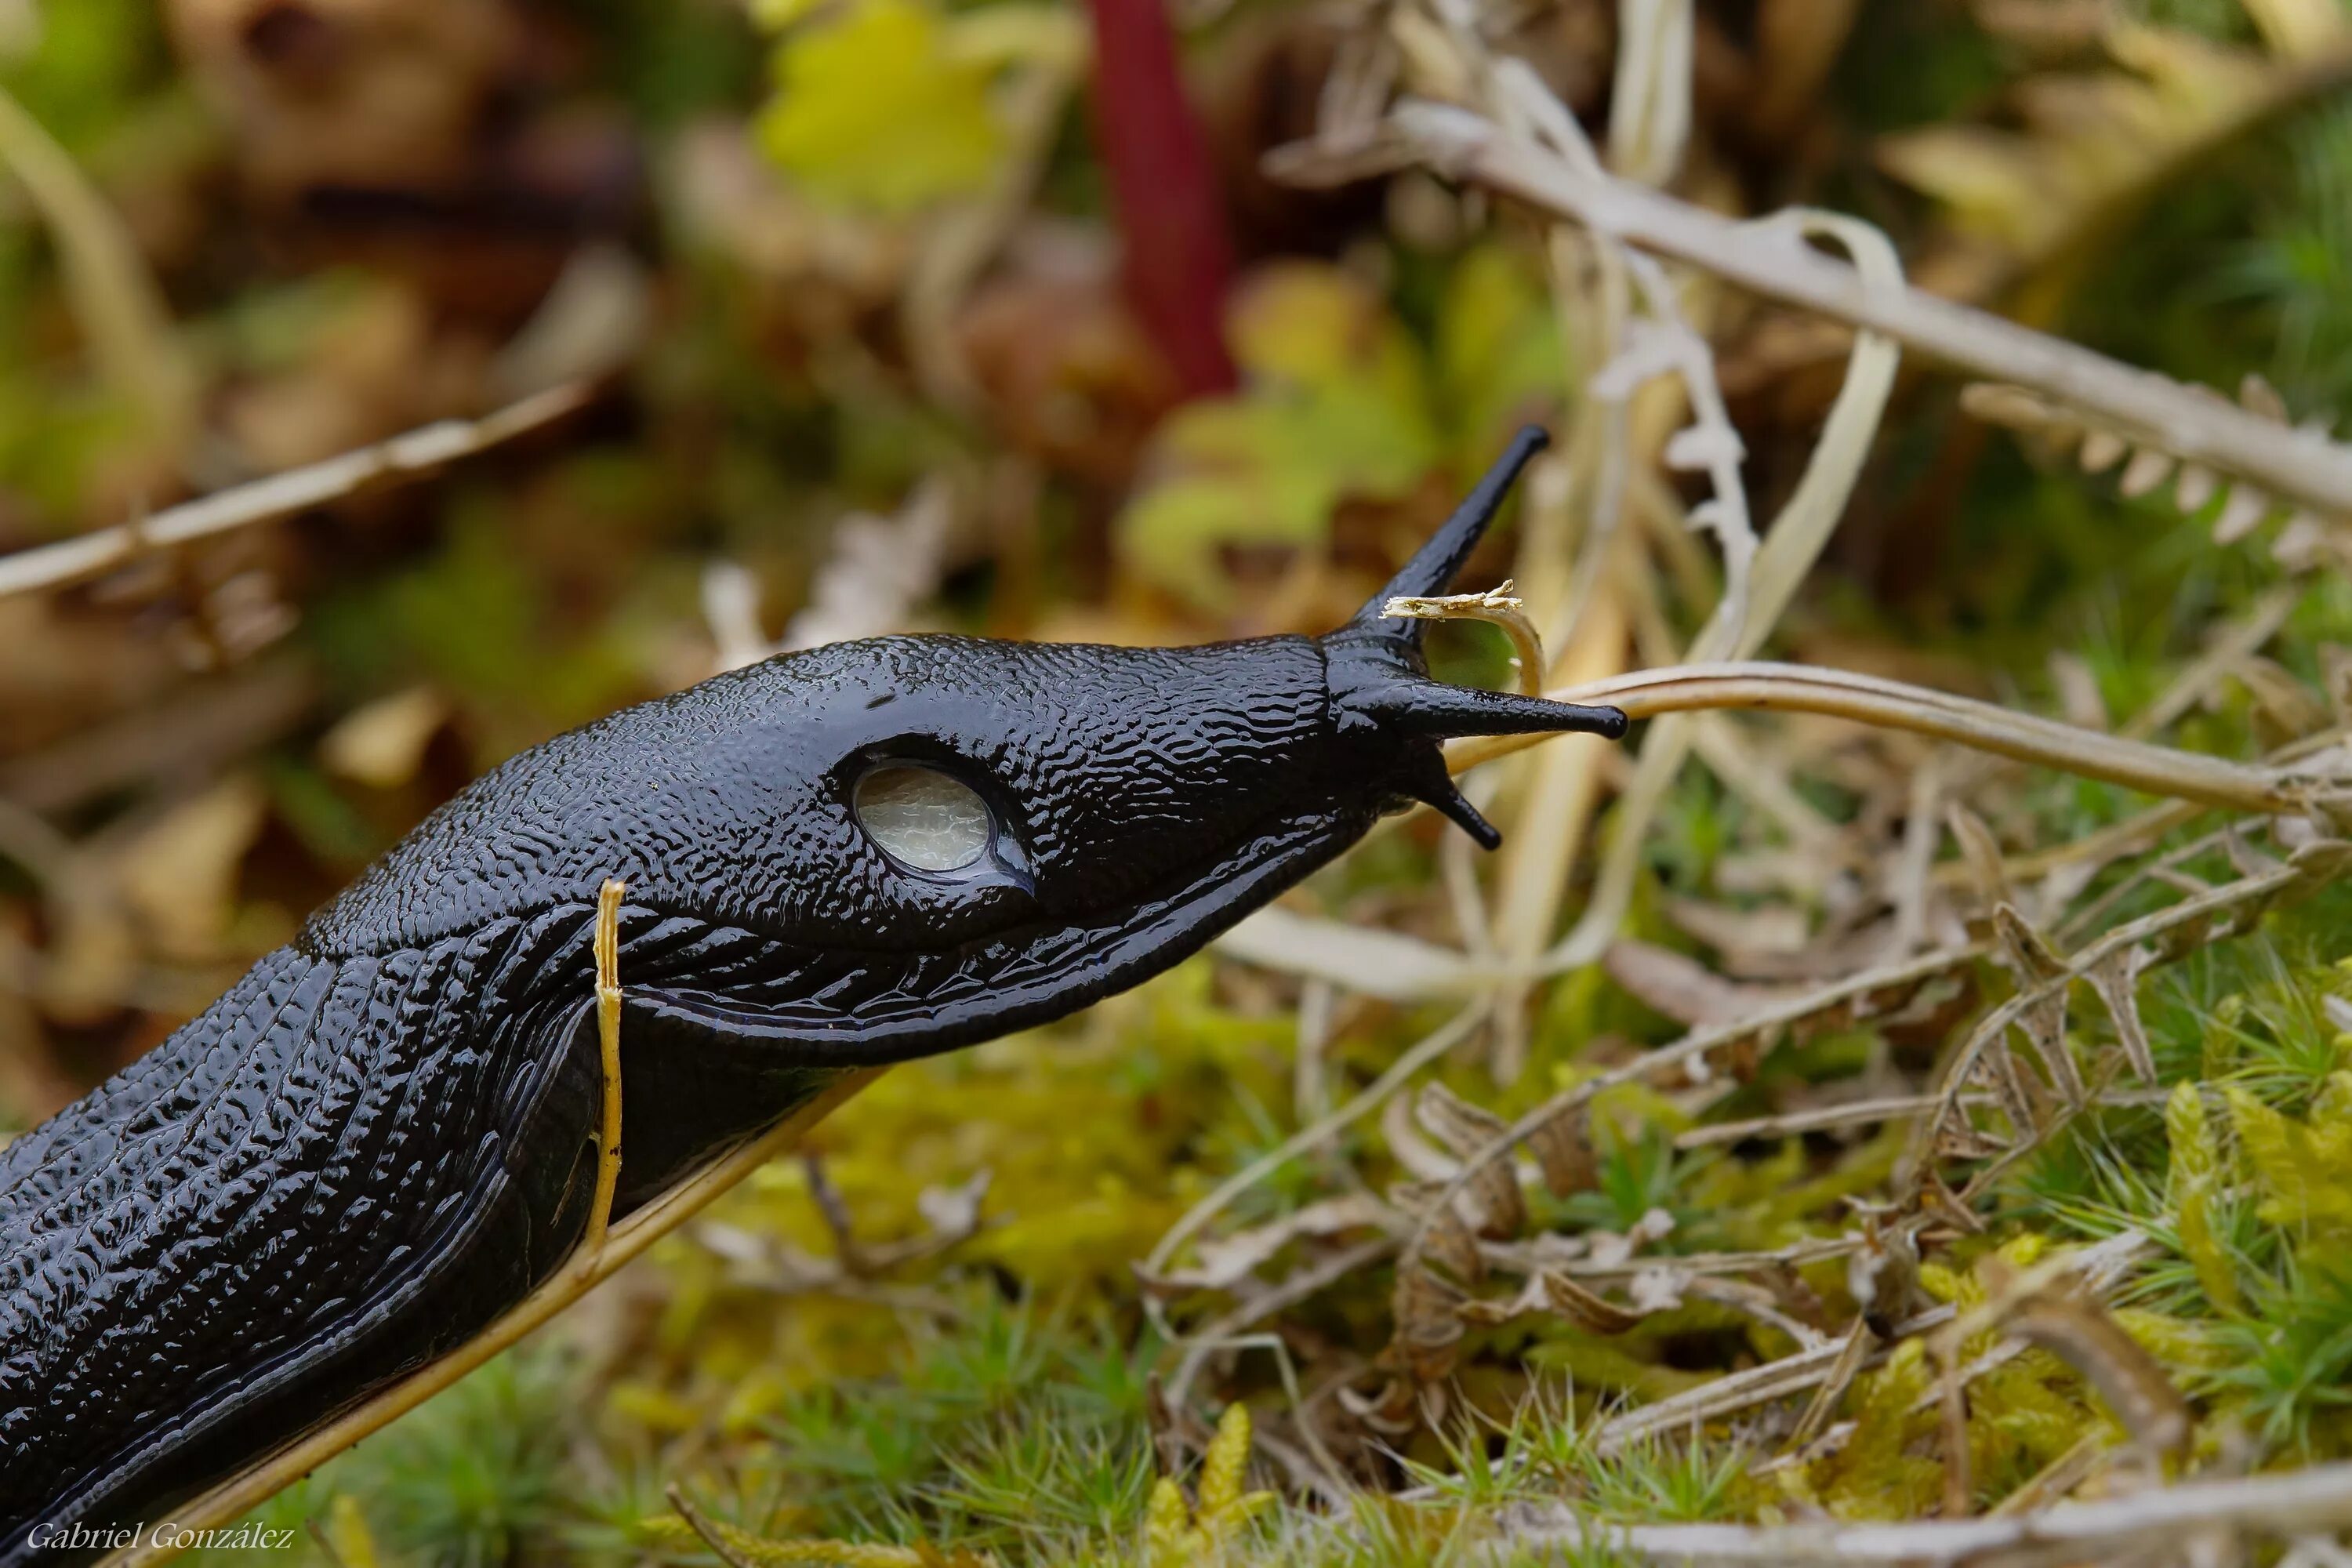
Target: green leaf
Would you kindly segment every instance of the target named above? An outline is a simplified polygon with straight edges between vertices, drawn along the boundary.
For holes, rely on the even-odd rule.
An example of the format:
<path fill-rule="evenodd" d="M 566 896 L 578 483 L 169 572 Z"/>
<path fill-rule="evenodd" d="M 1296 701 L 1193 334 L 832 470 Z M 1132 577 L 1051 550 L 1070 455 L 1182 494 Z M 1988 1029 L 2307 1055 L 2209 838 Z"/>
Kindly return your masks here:
<path fill-rule="evenodd" d="M 777 93 L 759 118 L 758 133 L 763 149 L 816 198 L 841 205 L 898 216 L 982 187 L 997 163 L 1003 133 L 990 105 L 986 69 L 954 56 L 945 46 L 945 30 L 935 12 L 913 0 L 858 0 L 834 17 L 790 35 L 776 50 Z"/>
<path fill-rule="evenodd" d="M 1559 402 L 1566 390 L 1568 370 L 1559 322 L 1549 291 L 1522 254 L 1490 242 L 1465 253 L 1449 276 L 1439 307 L 1435 336 L 1436 384 L 1454 436 L 1458 468 L 1468 474 L 1484 468 L 1506 426 Z"/>
<path fill-rule="evenodd" d="M 1218 552 L 1228 544 L 1272 544 L 1314 550 L 1327 542 L 1332 511 L 1346 499 L 1393 501 L 1409 494 L 1437 463 L 1440 449 L 1420 350 L 1380 300 L 1353 277 L 1325 264 L 1286 263 L 1261 271 L 1239 292 L 1228 321 L 1232 346 L 1248 384 L 1239 395 L 1189 405 L 1162 426 L 1156 458 L 1160 480 L 1133 500 L 1120 522 L 1121 550 L 1139 574 L 1207 609 L 1230 596 Z"/>

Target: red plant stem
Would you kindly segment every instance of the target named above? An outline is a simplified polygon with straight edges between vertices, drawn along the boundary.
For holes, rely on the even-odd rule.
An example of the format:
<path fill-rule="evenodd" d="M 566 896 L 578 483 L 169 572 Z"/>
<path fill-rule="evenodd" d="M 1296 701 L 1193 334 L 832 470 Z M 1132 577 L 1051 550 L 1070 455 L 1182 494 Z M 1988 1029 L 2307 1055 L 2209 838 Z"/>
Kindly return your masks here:
<path fill-rule="evenodd" d="M 1200 125 L 1186 100 L 1172 34 L 1160 0 L 1089 0 L 1096 37 L 1094 121 L 1123 237 L 1125 279 L 1129 301 L 1190 397 L 1232 389 L 1237 379 L 1223 337 L 1223 305 L 1234 262 L 1223 206 Z"/>

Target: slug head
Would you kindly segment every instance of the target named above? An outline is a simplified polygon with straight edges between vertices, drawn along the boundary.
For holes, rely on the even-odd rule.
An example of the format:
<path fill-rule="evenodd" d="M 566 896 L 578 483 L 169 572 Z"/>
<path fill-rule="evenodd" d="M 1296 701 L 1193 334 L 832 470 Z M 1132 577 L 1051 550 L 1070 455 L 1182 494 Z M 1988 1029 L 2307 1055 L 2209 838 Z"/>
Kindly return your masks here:
<path fill-rule="evenodd" d="M 1445 736 L 1557 731 L 1622 733 L 1622 713 L 1434 683 L 1425 673 L 1418 622 L 1381 616 L 1389 596 L 1444 592 L 1542 437 L 1527 431 L 1416 558 L 1347 626 L 1323 638 L 1281 637 L 1173 650 L 1022 644 L 943 637 L 882 637 L 774 658 L 604 721 L 519 757 L 467 791 L 312 923 L 305 941 L 320 949 L 409 945 L 551 907 L 587 906 L 606 876 L 628 881 L 621 972 L 634 1029 L 694 1032 L 738 1047 L 774 1046 L 824 1065 L 897 1059 L 948 1048 L 1066 1013 L 1169 966 L 1340 852 L 1384 812 L 1427 800 L 1492 847 L 1497 837 L 1453 787 L 1439 746 Z"/>

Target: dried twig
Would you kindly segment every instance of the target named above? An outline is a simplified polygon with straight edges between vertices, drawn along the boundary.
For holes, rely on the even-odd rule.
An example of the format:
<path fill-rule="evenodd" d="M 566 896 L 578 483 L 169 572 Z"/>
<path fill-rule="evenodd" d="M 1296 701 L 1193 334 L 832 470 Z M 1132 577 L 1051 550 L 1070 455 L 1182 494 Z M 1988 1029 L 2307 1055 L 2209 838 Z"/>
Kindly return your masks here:
<path fill-rule="evenodd" d="M 621 1169 L 623 1117 L 620 1033 L 624 996 L 618 977 L 619 921 L 626 884 L 619 879 L 607 879 L 600 889 L 593 938 L 596 1009 L 600 1047 L 601 1110 L 596 1136 L 597 1165 L 587 1228 L 570 1266 L 583 1271 L 591 1270 L 600 1258 L 609 1234 L 612 1206 Z"/>
<path fill-rule="evenodd" d="M 2352 450 L 2315 433 L 2289 429 L 2215 397 L 1991 314 L 1917 289 L 1874 290 L 1855 268 L 1661 193 L 1585 171 L 1477 115 L 1452 106 L 1410 101 L 1397 107 L 1374 136 L 1353 144 L 1307 143 L 1269 155 L 1269 171 L 1303 184 L 1418 161 L 1476 181 L 1654 253 L 1682 260 L 1757 294 L 1881 332 L 1916 352 L 1979 377 L 2031 386 L 2202 467 L 2251 481 L 2283 500 L 2332 517 L 2352 516 Z"/>
<path fill-rule="evenodd" d="M 1680 1431 L 1748 1408 L 1813 1389 L 1841 1374 L 1852 1361 L 1851 1339 L 1869 1331 L 1858 1326 L 1850 1335 L 1743 1371 L 1730 1373 L 1687 1391 L 1622 1413 L 1595 1429 L 1591 1440 L 1595 1452 L 1611 1453 L 1654 1436 Z M 1952 1309 L 1937 1308 L 1898 1325 L 1904 1336 L 1920 1332 L 1950 1321 Z M 1885 1345 L 1864 1352 L 1859 1365 L 1865 1368 L 1885 1358 Z"/>
<path fill-rule="evenodd" d="M 1756 1140 L 1772 1140 L 1811 1132 L 1910 1118 L 1938 1109 L 1945 1100 L 1938 1095 L 1917 1095 L 1852 1100 L 1771 1116 L 1693 1127 L 1676 1136 L 1675 1147 L 1685 1150 Z M 2166 1091 L 2157 1089 L 2111 1090 L 2095 1097 L 2093 1102 L 2103 1107 L 2142 1107 L 2164 1103 Z M 1991 1103 L 1986 1095 L 1963 1095 L 1962 1103 L 1972 1106 Z"/>
<path fill-rule="evenodd" d="M 0 558 L 0 598 L 67 584 L 117 568 L 152 550 L 167 548 L 342 499 L 375 481 L 415 477 L 538 428 L 581 406 L 590 395 L 587 386 L 572 384 L 532 395 L 475 420 L 444 420 L 404 433 L 380 443 L 193 500 L 135 521 Z"/>
<path fill-rule="evenodd" d="M 2063 1505 L 2042 1512 L 1964 1521 L 1751 1527 L 1733 1525 L 1605 1525 L 1558 1505 L 1507 1510 L 1500 1520 L 1490 1560 L 1516 1562 L 1548 1552 L 1622 1552 L 1655 1562 L 1688 1564 L 1812 1564 L 1927 1568 L 1965 1563 L 1975 1568 L 2019 1568 L 2058 1562 L 2121 1561 L 2128 1552 L 2177 1540 L 2186 1531 L 2208 1526 L 2274 1536 L 2341 1530 L 2352 1524 L 2352 1464 L 2336 1463 L 2280 1474 L 2194 1481 L 2091 1503 Z"/>
<path fill-rule="evenodd" d="M 1869 1332 L 1858 1323 L 1849 1335 L 1741 1372 L 1730 1373 L 1665 1399 L 1624 1412 L 1596 1427 L 1591 1439 L 1597 1451 L 1606 1452 L 1653 1436 L 1679 1430 L 1814 1387 L 1841 1375 L 1852 1375 L 1851 1338 Z M 2076 1279 L 2090 1292 L 2110 1289 L 2147 1246 L 2147 1238 L 2137 1231 L 2126 1231 L 2106 1240 L 2058 1258 L 2046 1266 L 2050 1279 Z M 1899 1340 L 1952 1325 L 1958 1316 L 1951 1307 L 1937 1307 L 1885 1327 L 1891 1331 L 1874 1336 L 1881 1342 L 1863 1354 L 1859 1366 L 1866 1368 L 1883 1360 Z M 2015 1353 L 2014 1348 L 2000 1358 L 1985 1357 L 1960 1373 L 1963 1381 L 1980 1375 Z"/>
<path fill-rule="evenodd" d="M 1765 662 L 1665 667 L 1557 689 L 1548 694 L 1564 700 L 1615 703 L 1634 718 L 1706 709 L 1807 711 L 1928 735 L 1984 752 L 2124 785 L 2175 801 L 2065 848 L 2004 866 L 2008 877 L 2038 874 L 2072 860 L 2105 858 L 2188 820 L 2198 808 L 2217 807 L 2265 816 L 2346 810 L 2352 800 L 2352 776 L 2331 732 L 2284 749 L 2274 763 L 2252 764 L 2121 738 L 1958 696 L 1854 672 Z M 1254 917 L 1220 940 L 1221 948 L 1268 966 L 1313 974 L 1391 998 L 1475 993 L 1517 968 L 1508 956 L 1473 957 L 1413 939 L 1271 910 Z M 1451 743 L 1447 764 L 1456 773 L 1539 742 L 1541 736 L 1500 736 Z M 1579 966 L 1582 951 L 1564 942 L 1541 958 L 1543 973 Z"/>

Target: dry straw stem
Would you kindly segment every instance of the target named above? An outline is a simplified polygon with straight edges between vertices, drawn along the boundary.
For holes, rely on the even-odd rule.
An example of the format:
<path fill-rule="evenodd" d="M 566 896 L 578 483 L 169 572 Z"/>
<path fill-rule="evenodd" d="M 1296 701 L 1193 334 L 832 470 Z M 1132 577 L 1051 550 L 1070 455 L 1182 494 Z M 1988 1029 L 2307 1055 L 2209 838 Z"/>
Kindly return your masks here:
<path fill-rule="evenodd" d="M 591 390 L 581 383 L 538 392 L 474 420 L 444 420 L 411 430 L 380 443 L 180 504 L 150 517 L 0 558 L 0 598 L 70 584 L 121 567 L 144 554 L 343 499 L 375 481 L 418 477 L 457 458 L 478 453 L 551 422 L 583 405 Z"/>
<path fill-rule="evenodd" d="M 2249 764 L 2120 738 L 1932 689 L 1853 672 L 1771 662 L 1726 662 L 1670 667 L 1550 691 L 1556 700 L 1617 705 L 1634 720 L 1696 710 L 1737 709 L 1811 712 L 1919 733 L 1986 752 L 2130 787 L 2160 797 L 2263 815 L 2304 812 L 2342 784 L 2322 776 Z M 1448 766 L 1456 772 L 1539 742 L 1538 736 L 1507 736 L 1454 743 L 1447 750 Z"/>
<path fill-rule="evenodd" d="M 1669 181 L 1681 163 L 1692 124 L 1691 83 L 1696 29 L 1693 0 L 1623 0 L 1620 18 L 1622 42 L 1615 68 L 1608 140 L 1613 160 L 1624 174 L 1654 186 Z"/>
<path fill-rule="evenodd" d="M 2338 519 L 2352 517 L 2352 450 L 2315 433 L 2294 430 L 2179 384 L 1990 314 L 1912 288 L 1874 289 L 1854 267 L 1823 255 L 1787 234 L 1720 216 L 1663 193 L 1589 173 L 1466 110 L 1423 101 L 1400 103 L 1371 140 L 1305 143 L 1269 154 L 1268 172 L 1298 184 L 1317 184 L 1415 161 L 1479 183 L 1645 250 L 1683 261 L 1756 294 L 1882 333 L 1917 353 L 1978 377 L 2032 387 L 2183 459 L 2251 481 L 2281 500 Z"/>
<path fill-rule="evenodd" d="M 1721 1377 L 1657 1402 L 1628 1410 L 1594 1429 L 1591 1441 L 1595 1453 L 1616 1453 L 1637 1442 L 1688 1430 L 1756 1406 L 1833 1384 L 1885 1360 L 1889 1347 L 1874 1342 L 1868 1331 L 1858 1326 L 1845 1336 Z M 1940 1306 L 1896 1326 L 1906 1336 L 1948 1322 L 1953 1309 Z"/>
<path fill-rule="evenodd" d="M 1972 1568 L 2032 1568 L 2044 1563 L 2122 1561 L 2139 1550 L 2176 1545 L 2188 1535 L 2207 1528 L 2277 1537 L 2337 1531 L 2352 1525 L 2352 1464 L 2334 1463 L 2285 1473 L 2195 1481 L 2014 1517 L 1893 1523 L 1820 1524 L 1758 1528 L 1731 1525 L 1609 1525 L 1580 1518 L 1559 1504 L 1507 1512 L 1487 1558 L 1496 1563 L 1524 1561 L 1537 1552 L 1617 1552 L 1661 1563 L 1737 1565 L 1759 1564 L 1924 1568 L 1966 1563 Z"/>
<path fill-rule="evenodd" d="M 1776 1140 L 1812 1132 L 1907 1119 L 1940 1109 L 1946 1102 L 1941 1095 L 1912 1095 L 1850 1100 L 1776 1115 L 1693 1127 L 1675 1136 L 1675 1148 L 1687 1150 L 1759 1140 Z M 2152 1088 L 2105 1091 L 2091 1098 L 2101 1107 L 2143 1107 L 2164 1104 L 2167 1091 Z M 1972 1107 L 1994 1103 L 1988 1094 L 1963 1095 L 1962 1104 Z"/>
<path fill-rule="evenodd" d="M 597 1253 L 582 1255 L 474 1339 L 374 1394 L 360 1405 L 173 1511 L 174 1521 L 195 1531 L 227 1526 L 314 1469 L 453 1384 L 545 1323 L 768 1161 L 792 1147 L 801 1134 L 857 1092 L 883 1069 L 846 1070 L 786 1120 L 612 1226 Z M 178 1548 L 142 1537 L 141 1545 L 109 1554 L 103 1568 L 129 1568 L 164 1562 L 178 1554 Z"/>

